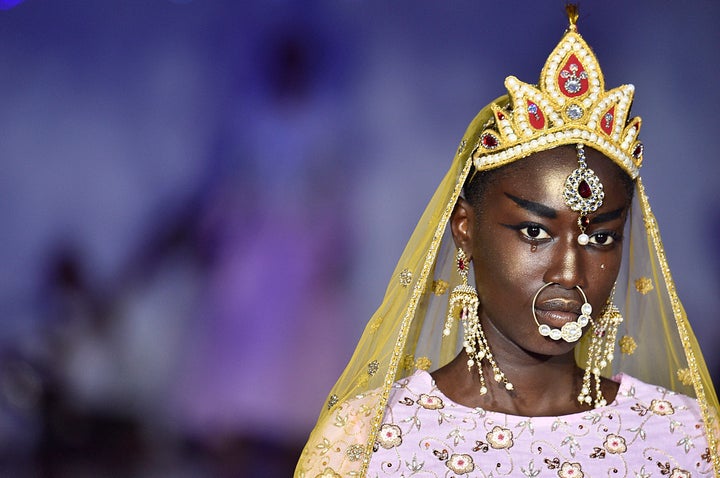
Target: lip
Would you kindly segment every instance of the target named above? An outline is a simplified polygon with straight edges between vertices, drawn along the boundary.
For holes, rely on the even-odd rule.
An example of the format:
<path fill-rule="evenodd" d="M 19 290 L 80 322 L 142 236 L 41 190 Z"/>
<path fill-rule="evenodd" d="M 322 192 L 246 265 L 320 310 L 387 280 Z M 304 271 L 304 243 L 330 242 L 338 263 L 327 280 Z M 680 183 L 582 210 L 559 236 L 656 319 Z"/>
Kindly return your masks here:
<path fill-rule="evenodd" d="M 560 298 L 553 298 L 538 303 L 535 310 L 539 323 L 545 323 L 551 326 L 559 328 L 566 323 L 577 320 L 581 312 L 581 305 L 577 301 Z"/>

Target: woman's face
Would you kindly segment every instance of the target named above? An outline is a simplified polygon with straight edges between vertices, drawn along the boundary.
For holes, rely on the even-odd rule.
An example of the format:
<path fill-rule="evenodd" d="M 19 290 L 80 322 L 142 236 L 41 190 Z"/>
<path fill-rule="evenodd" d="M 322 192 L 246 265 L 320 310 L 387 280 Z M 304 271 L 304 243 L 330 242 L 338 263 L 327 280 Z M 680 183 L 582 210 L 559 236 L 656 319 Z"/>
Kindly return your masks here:
<path fill-rule="evenodd" d="M 541 152 L 507 166 L 493 175 L 482 197 L 482 207 L 467 215 L 467 249 L 472 255 L 480 304 L 480 314 L 489 339 L 500 349 L 518 347 L 534 354 L 553 355 L 569 352 L 575 345 L 541 336 L 532 315 L 532 301 L 537 291 L 546 283 L 556 283 L 542 290 L 535 303 L 538 321 L 559 329 L 567 321 L 577 319 L 583 300 L 575 286 L 581 286 L 593 308 L 593 319 L 598 317 L 612 289 L 618 273 L 622 252 L 622 237 L 629 201 L 621 170 L 602 154 L 590 148 L 585 148 L 588 167 L 594 170 L 604 187 L 605 197 L 602 206 L 589 216 L 590 224 L 586 229 L 591 241 L 585 246 L 578 244 L 578 213 L 571 210 L 562 199 L 566 177 L 579 166 L 575 148 L 568 146 Z"/>

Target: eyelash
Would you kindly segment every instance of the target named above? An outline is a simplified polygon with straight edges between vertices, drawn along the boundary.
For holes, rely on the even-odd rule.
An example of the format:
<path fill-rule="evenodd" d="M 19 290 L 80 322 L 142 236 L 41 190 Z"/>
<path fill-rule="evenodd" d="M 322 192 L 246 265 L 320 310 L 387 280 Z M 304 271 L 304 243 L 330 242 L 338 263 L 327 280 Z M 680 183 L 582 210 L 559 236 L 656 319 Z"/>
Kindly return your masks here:
<path fill-rule="evenodd" d="M 508 227 L 517 231 L 522 235 L 525 240 L 535 244 L 548 241 L 552 239 L 547 230 L 540 224 L 529 222 L 525 222 L 514 226 L 508 225 Z M 598 231 L 589 235 L 591 244 L 597 247 L 609 247 L 616 243 L 620 242 L 622 239 L 621 235 L 612 231 Z M 528 234 L 530 228 L 538 228 L 538 235 L 545 233 L 548 237 L 535 237 Z M 611 239 L 611 242 L 600 243 L 595 241 L 599 236 L 604 236 L 608 239 Z"/>
<path fill-rule="evenodd" d="M 599 231 L 590 235 L 590 243 L 597 246 L 604 247 L 610 246 L 621 241 L 622 239 L 621 235 L 611 231 Z M 613 241 L 606 243 L 601 243 L 593 242 L 593 239 L 600 236 L 605 236 Z"/>
<path fill-rule="evenodd" d="M 524 222 L 514 226 L 507 225 L 512 229 L 518 231 L 526 241 L 536 244 L 550 240 L 552 240 L 552 238 L 544 227 L 539 224 L 530 222 Z M 531 228 L 538 228 L 538 235 L 543 233 L 548 237 L 542 237 L 532 236 L 525 231 Z"/>

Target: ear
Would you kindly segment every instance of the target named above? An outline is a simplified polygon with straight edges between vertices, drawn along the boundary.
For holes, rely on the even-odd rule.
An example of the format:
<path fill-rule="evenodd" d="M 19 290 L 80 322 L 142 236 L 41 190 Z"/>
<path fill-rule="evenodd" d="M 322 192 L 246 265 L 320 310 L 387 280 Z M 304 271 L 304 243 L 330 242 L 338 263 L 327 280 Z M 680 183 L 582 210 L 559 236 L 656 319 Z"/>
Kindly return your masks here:
<path fill-rule="evenodd" d="M 454 241 L 456 246 L 463 249 L 468 257 L 472 258 L 472 232 L 474 228 L 475 217 L 474 210 L 469 202 L 463 198 L 459 198 L 452 213 L 450 221 L 451 229 Z"/>

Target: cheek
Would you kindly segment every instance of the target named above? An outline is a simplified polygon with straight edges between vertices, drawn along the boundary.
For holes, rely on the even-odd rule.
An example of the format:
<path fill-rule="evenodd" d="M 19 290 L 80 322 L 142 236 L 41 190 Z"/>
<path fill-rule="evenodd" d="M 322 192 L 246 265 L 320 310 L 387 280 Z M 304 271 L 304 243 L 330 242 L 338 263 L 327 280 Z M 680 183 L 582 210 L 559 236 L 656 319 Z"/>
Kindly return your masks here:
<path fill-rule="evenodd" d="M 620 269 L 622 256 L 622 252 L 618 249 L 617 251 L 604 255 L 597 260 L 593 260 L 590 266 L 592 269 L 590 274 L 588 274 L 588 298 L 593 306 L 594 310 L 600 311 L 605 304 L 612 291 Z"/>
<path fill-rule="evenodd" d="M 545 267 L 541 254 L 531 251 L 531 245 L 517 239 L 515 231 L 508 230 L 506 234 L 505 230 L 492 239 L 484 238 L 475 245 L 476 255 L 476 281 L 481 293 L 486 292 L 496 294 L 518 296 L 519 293 L 525 295 L 534 293 L 534 285 L 540 286 L 541 284 L 535 284 L 536 279 L 542 277 L 542 271 Z"/>

